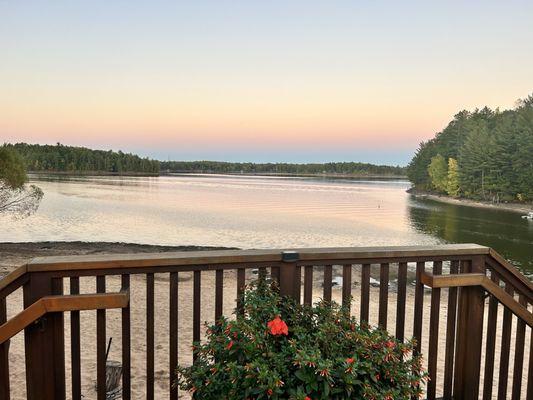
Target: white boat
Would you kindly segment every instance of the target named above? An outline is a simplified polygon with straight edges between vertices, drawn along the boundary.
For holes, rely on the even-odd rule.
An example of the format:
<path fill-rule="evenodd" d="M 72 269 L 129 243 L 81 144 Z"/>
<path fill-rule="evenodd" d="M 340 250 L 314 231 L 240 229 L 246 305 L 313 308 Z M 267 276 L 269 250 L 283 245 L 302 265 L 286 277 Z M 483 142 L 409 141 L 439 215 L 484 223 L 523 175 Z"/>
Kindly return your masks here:
<path fill-rule="evenodd" d="M 530 211 L 527 215 L 523 215 L 522 218 L 525 219 L 533 220 L 533 210 L 531 213 Z"/>

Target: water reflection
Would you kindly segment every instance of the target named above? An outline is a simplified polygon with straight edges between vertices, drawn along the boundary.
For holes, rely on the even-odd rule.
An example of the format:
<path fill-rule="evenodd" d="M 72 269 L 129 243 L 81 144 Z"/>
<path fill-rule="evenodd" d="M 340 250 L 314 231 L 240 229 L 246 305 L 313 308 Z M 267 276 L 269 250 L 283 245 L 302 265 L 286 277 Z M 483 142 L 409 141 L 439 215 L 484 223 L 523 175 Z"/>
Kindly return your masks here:
<path fill-rule="evenodd" d="M 520 268 L 530 274 L 533 272 L 533 222 L 521 218 L 520 214 L 513 212 L 498 210 L 478 208 L 443 203 L 426 199 L 421 199 L 411 196 L 409 203 L 409 216 L 412 226 L 421 232 L 438 237 L 448 242 L 457 243 L 476 243 L 488 246 L 493 248 Z"/>
<path fill-rule="evenodd" d="M 102 241 L 170 245 L 201 245 L 252 248 L 431 245 L 442 243 L 478 243 L 492 247 L 525 271 L 533 273 L 533 223 L 521 219 L 519 214 L 495 210 L 479 209 L 413 198 L 406 191 L 410 184 L 403 180 L 347 180 L 276 177 L 186 175 L 168 177 L 32 177 L 46 194 L 36 215 L 17 221 L 0 214 L 0 241 Z"/>

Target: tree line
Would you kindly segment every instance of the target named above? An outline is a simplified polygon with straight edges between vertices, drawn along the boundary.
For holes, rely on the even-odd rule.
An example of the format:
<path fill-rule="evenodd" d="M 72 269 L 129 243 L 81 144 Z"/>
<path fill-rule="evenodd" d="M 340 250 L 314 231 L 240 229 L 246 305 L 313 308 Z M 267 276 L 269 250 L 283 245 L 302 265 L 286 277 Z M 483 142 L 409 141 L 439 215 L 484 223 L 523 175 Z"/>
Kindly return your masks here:
<path fill-rule="evenodd" d="M 242 163 L 211 161 L 159 161 L 121 152 L 94 150 L 82 147 L 65 146 L 59 143 L 55 145 L 45 145 L 18 143 L 16 144 L 4 144 L 4 148 L 13 150 L 23 158 L 29 172 L 111 173 L 122 174 L 120 173 L 158 174 L 162 171 L 169 173 L 226 173 L 298 175 L 328 175 L 367 176 L 388 176 L 392 177 L 405 176 L 406 172 L 405 167 L 352 162 L 309 163 L 303 164 L 281 163 Z"/>
<path fill-rule="evenodd" d="M 503 111 L 487 108 L 477 109 L 472 112 L 462 111 L 455 115 L 452 121 L 431 140 L 421 143 L 413 158 L 407 168 L 407 175 L 415 188 L 424 191 L 433 191 L 451 196 L 485 200 L 496 202 L 504 201 L 533 202 L 533 94 L 522 100 L 518 100 L 515 108 Z"/>
<path fill-rule="evenodd" d="M 101 173 L 114 173 L 118 174 L 125 173 L 154 174 L 159 174 L 159 161 L 143 158 L 136 155 L 121 152 L 94 150 L 82 147 L 65 146 L 59 143 L 56 145 L 42 145 L 34 144 L 18 143 L 16 144 L 5 144 L 5 148 L 14 150 L 21 155 L 29 171 L 38 172 L 61 172 L 84 173 L 96 172 Z"/>
<path fill-rule="evenodd" d="M 208 161 L 161 161 L 161 171 L 181 173 L 228 173 L 298 175 L 319 175 L 323 174 L 332 175 L 378 176 L 405 176 L 405 168 L 398 166 L 376 165 L 366 163 L 350 162 L 308 163 L 304 164 L 282 163 L 243 163 Z"/>

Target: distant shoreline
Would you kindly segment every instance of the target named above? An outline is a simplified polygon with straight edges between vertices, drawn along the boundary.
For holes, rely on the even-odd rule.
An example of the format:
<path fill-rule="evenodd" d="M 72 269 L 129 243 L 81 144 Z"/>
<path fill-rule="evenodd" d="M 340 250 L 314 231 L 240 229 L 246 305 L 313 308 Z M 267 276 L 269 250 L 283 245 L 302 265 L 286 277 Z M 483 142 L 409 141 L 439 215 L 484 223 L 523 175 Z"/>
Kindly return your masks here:
<path fill-rule="evenodd" d="M 533 204 L 511 203 L 500 203 L 496 204 L 491 202 L 478 200 L 474 200 L 462 198 L 453 198 L 448 196 L 417 190 L 412 188 L 406 191 L 417 198 L 424 198 L 445 203 L 480 208 L 503 210 L 524 214 L 533 211 Z"/>
<path fill-rule="evenodd" d="M 334 174 L 330 173 L 318 174 L 302 174 L 280 173 L 274 173 L 260 172 L 256 173 L 250 172 L 243 173 L 239 172 L 222 172 L 200 171 L 175 171 L 169 172 L 165 171 L 160 174 L 161 176 L 192 175 L 221 175 L 244 176 L 259 176 L 282 177 L 300 177 L 333 178 L 356 178 L 361 179 L 365 178 L 372 179 L 389 179 L 393 180 L 402 179 L 407 179 L 407 176 L 399 175 L 375 175 L 353 174 Z"/>
<path fill-rule="evenodd" d="M 27 171 L 28 175 L 46 175 L 69 176 L 120 176 L 143 177 L 157 177 L 161 175 L 156 173 L 134 172 L 120 172 L 92 171 Z"/>
<path fill-rule="evenodd" d="M 407 176 L 399 175 L 375 175 L 353 174 L 334 174 L 330 173 L 320 174 L 302 174 L 280 173 L 269 173 L 265 172 L 255 173 L 249 172 L 245 173 L 237 172 L 192 171 L 165 171 L 158 174 L 152 173 L 146 173 L 126 172 L 118 173 L 99 171 L 28 171 L 28 175 L 49 176 L 102 176 L 149 177 L 170 176 L 193 175 L 220 175 L 243 176 L 256 176 L 279 177 L 323 178 L 356 179 L 373 179 L 394 180 L 407 179 Z"/>

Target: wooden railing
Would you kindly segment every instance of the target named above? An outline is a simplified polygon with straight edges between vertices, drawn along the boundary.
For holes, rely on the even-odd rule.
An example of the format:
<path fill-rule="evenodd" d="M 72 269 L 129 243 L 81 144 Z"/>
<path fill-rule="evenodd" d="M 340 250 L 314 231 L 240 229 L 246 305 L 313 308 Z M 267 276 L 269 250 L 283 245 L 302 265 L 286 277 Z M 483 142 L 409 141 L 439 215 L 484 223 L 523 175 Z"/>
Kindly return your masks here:
<path fill-rule="evenodd" d="M 416 350 L 424 355 L 430 379 L 425 389 L 427 398 L 464 399 L 533 399 L 532 315 L 533 289 L 531 282 L 490 248 L 476 245 L 444 245 L 433 247 L 399 247 L 236 251 L 187 252 L 131 255 L 107 255 L 39 258 L 16 270 L 0 281 L 0 338 L 10 338 L 15 331 L 24 329 L 26 388 L 21 387 L 20 377 L 10 376 L 9 341 L 0 341 L 0 399 L 9 399 L 12 391 L 31 399 L 95 398 L 102 400 L 106 397 L 106 343 L 111 323 L 105 308 L 96 304 L 94 294 L 90 294 L 92 306 L 82 301 L 81 292 L 105 294 L 109 287 L 120 286 L 112 305 L 120 308 L 120 328 L 113 331 L 119 338 L 122 369 L 122 392 L 124 400 L 132 398 L 132 379 L 141 380 L 146 393 L 135 398 L 163 398 L 178 399 L 178 389 L 172 385 L 174 368 L 180 363 L 192 363 L 192 350 L 182 345 L 202 339 L 202 322 L 215 320 L 230 313 L 234 302 L 240 308 L 240 298 L 246 282 L 255 277 L 254 273 L 267 274 L 278 281 L 281 293 L 309 304 L 321 297 L 327 300 L 353 301 L 352 310 L 361 320 L 387 329 L 400 340 L 414 336 L 417 340 Z M 40 302 L 69 302 L 75 299 L 77 307 L 40 308 L 38 323 L 27 323 L 28 319 L 7 318 L 11 307 L 16 308 L 22 289 L 23 314 Z M 95 333 L 81 322 L 80 310 L 96 309 Z M 92 382 L 87 383 L 81 373 L 83 359 L 95 365 L 84 365 L 85 370 L 95 367 L 96 392 L 91 392 Z M 81 350 L 81 336 L 91 344 L 96 336 L 95 360 Z M 144 363 L 132 365 L 132 354 L 142 353 Z M 69 361 L 65 362 L 65 338 L 69 341 Z M 342 285 L 333 286 L 333 277 L 338 274 L 342 279 Z M 10 387 L 11 379 L 17 379 L 16 387 Z M 190 327 L 184 314 L 192 316 Z M 70 378 L 68 391 L 66 375 Z"/>

